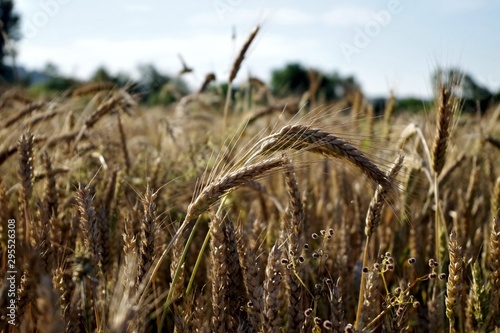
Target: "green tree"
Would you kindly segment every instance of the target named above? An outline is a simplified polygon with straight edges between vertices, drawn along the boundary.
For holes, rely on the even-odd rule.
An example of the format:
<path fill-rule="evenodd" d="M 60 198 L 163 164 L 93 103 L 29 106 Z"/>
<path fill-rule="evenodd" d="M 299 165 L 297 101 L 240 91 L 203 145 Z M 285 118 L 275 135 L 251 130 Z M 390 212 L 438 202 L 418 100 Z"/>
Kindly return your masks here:
<path fill-rule="evenodd" d="M 62 91 L 68 89 L 73 86 L 77 82 L 73 78 L 62 75 L 56 65 L 52 63 L 47 63 L 44 68 L 43 72 L 48 78 L 47 82 L 43 85 L 45 90 L 52 91 Z"/>
<path fill-rule="evenodd" d="M 171 79 L 171 77 L 167 75 L 160 73 L 158 69 L 154 65 L 150 64 L 142 65 L 138 66 L 139 76 L 139 84 L 141 89 L 147 93 L 156 93 L 160 91 L 164 85 L 168 83 Z"/>
<path fill-rule="evenodd" d="M 296 95 L 301 95 L 309 89 L 311 72 L 297 63 L 286 64 L 284 68 L 272 71 L 271 84 L 271 88 L 274 94 L 279 97 L 283 97 L 291 94 Z M 314 75 L 319 79 L 317 94 L 322 100 L 330 100 L 337 99 L 348 94 L 351 90 L 359 89 L 359 85 L 353 76 L 343 77 L 335 71 L 331 74 L 326 74 L 316 70 L 312 70 L 318 74 Z"/>
<path fill-rule="evenodd" d="M 291 94 L 301 95 L 307 90 L 309 85 L 308 72 L 305 68 L 301 65 L 297 63 L 287 64 L 284 68 L 272 71 L 271 86 L 274 95 L 281 97 Z"/>
<path fill-rule="evenodd" d="M 332 74 L 324 74 L 319 87 L 318 94 L 325 100 L 331 100 L 338 99 L 348 94 L 352 91 L 360 89 L 360 87 L 353 76 L 342 77 L 339 73 L 335 72 Z"/>
<path fill-rule="evenodd" d="M 120 72 L 115 75 L 111 74 L 105 66 L 99 66 L 91 76 L 90 81 L 93 82 L 109 82 L 113 83 L 119 87 L 127 87 L 127 89 L 135 86 L 135 89 L 139 89 L 137 88 L 138 83 L 133 80 L 128 74 L 124 72 Z"/>
<path fill-rule="evenodd" d="M 478 111 L 484 112 L 489 107 L 493 101 L 495 96 L 489 89 L 480 84 L 468 73 L 456 68 L 452 68 L 448 69 L 437 69 L 432 76 L 432 83 L 435 90 L 442 84 L 447 87 L 452 87 L 452 93 L 462 101 L 463 105 L 463 110 L 467 112 Z"/>
<path fill-rule="evenodd" d="M 92 82 L 114 82 L 115 80 L 109 73 L 107 69 L 103 66 L 99 66 L 92 76 L 91 79 Z"/>
<path fill-rule="evenodd" d="M 5 56 L 10 54 L 15 57 L 15 50 L 11 49 L 9 51 L 7 47 L 12 47 L 12 44 L 7 42 L 12 41 L 19 40 L 21 36 L 19 28 L 20 18 L 18 14 L 14 10 L 14 2 L 11 0 L 0 0 L 0 27 L 1 31 L 0 40 L 0 76 L 3 81 L 13 81 L 15 78 L 13 67 L 5 65 Z"/>
<path fill-rule="evenodd" d="M 180 78 L 175 79 L 168 75 L 161 73 L 153 64 L 149 64 L 145 65 L 141 65 L 138 69 L 140 77 L 136 87 L 141 96 L 141 101 L 150 105 L 159 104 L 169 104 L 187 94 L 189 90 L 185 82 Z"/>

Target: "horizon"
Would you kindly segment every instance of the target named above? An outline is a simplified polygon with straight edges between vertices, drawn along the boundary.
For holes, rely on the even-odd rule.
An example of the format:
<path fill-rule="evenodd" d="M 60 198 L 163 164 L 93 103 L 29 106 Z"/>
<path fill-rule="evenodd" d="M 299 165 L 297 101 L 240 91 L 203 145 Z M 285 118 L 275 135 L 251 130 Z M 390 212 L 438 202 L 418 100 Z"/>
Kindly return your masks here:
<path fill-rule="evenodd" d="M 182 68 L 178 53 L 195 72 L 183 78 L 192 87 L 198 86 L 208 72 L 215 72 L 218 82 L 226 81 L 235 56 L 255 25 L 261 25 L 261 30 L 246 56 L 236 82 L 244 81 L 250 74 L 269 82 L 271 71 L 293 62 L 328 73 L 338 72 L 342 76 L 352 75 L 361 85 L 363 92 L 370 97 L 387 96 L 392 89 L 398 97 L 428 98 L 432 96 L 431 74 L 438 67 L 458 67 L 492 92 L 500 91 L 500 69 L 495 60 L 500 58 L 500 44 L 494 33 L 500 29 L 500 22 L 494 18 L 500 7 L 500 1 L 447 0 L 436 4 L 428 0 L 420 2 L 392 0 L 366 4 L 361 1 L 339 1 L 335 6 L 318 4 L 306 5 L 296 0 L 288 2 L 283 0 L 268 4 L 261 0 L 250 3 L 243 0 L 216 0 L 209 2 L 195 2 L 192 7 L 178 3 L 168 4 L 153 0 L 138 4 L 134 2 L 111 0 L 105 3 L 89 0 L 84 4 L 71 0 L 50 0 L 38 1 L 20 0 L 15 2 L 15 11 L 21 15 L 21 31 L 24 36 L 18 43 L 17 64 L 31 70 L 41 70 L 49 62 L 55 64 L 63 74 L 86 80 L 102 65 L 113 75 L 123 72 L 136 78 L 138 65 L 153 64 L 163 73 L 172 75 Z M 235 31 L 236 39 L 231 38 Z"/>

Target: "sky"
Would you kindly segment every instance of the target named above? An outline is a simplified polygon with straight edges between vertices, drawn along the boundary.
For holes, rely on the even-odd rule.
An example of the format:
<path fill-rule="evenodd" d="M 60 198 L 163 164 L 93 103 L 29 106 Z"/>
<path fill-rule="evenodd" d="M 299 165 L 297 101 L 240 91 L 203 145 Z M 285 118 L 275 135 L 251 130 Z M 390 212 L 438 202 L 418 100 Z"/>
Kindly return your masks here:
<path fill-rule="evenodd" d="M 428 97 L 432 94 L 431 73 L 438 67 L 458 67 L 471 74 L 476 81 L 493 91 L 500 91 L 500 0 L 378 0 L 368 1 L 344 0 L 328 1 L 278 0 L 202 0 L 181 1 L 147 0 L 140 1 L 124 0 L 15 0 L 15 8 L 22 18 L 21 30 L 24 36 L 18 43 L 18 63 L 32 69 L 42 69 L 48 62 L 53 63 L 65 74 L 88 79 L 98 66 L 104 66 L 113 74 L 123 72 L 135 75 L 138 64 L 153 64 L 162 72 L 174 74 L 181 70 L 180 53 L 194 72 L 184 77 L 192 87 L 198 87 L 208 72 L 214 72 L 220 82 L 226 81 L 235 56 L 254 26 L 260 24 L 261 30 L 246 56 L 236 81 L 245 79 L 250 75 L 269 80 L 273 69 L 282 68 L 286 63 L 296 62 L 328 73 L 337 72 L 342 76 L 352 75 L 360 82 L 363 90 L 369 96 L 387 95 L 392 89 L 398 96 Z"/>

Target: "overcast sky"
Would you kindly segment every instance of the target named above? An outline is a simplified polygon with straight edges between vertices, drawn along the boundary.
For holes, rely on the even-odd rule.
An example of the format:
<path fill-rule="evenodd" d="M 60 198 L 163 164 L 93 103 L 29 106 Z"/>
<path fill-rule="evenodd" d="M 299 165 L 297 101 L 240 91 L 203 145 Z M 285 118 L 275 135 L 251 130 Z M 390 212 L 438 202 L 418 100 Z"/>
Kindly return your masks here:
<path fill-rule="evenodd" d="M 180 70 L 179 52 L 195 72 L 186 77 L 193 86 L 198 86 L 207 72 L 214 71 L 220 81 L 225 81 L 234 56 L 254 26 L 261 23 L 262 30 L 247 56 L 238 77 L 239 81 L 251 74 L 268 80 L 271 70 L 293 61 L 328 72 L 337 71 L 343 75 L 354 75 L 369 96 L 384 95 L 392 88 L 398 95 L 423 97 L 431 95 L 430 74 L 438 66 L 459 66 L 471 74 L 480 83 L 495 91 L 500 90 L 500 0 L 410 0 L 362 1 L 348 0 L 326 1 L 278 0 L 202 0 L 180 1 L 150 0 L 137 1 L 127 0 L 17 0 L 14 5 L 22 18 L 22 30 L 24 37 L 18 44 L 18 62 L 28 67 L 42 69 L 47 62 L 55 63 L 65 73 L 87 79 L 100 64 L 105 66 L 114 74 L 121 72 L 133 73 L 138 64 L 154 63 L 160 70 L 172 74 Z M 236 44 L 231 39 L 233 26 L 236 33 Z"/>

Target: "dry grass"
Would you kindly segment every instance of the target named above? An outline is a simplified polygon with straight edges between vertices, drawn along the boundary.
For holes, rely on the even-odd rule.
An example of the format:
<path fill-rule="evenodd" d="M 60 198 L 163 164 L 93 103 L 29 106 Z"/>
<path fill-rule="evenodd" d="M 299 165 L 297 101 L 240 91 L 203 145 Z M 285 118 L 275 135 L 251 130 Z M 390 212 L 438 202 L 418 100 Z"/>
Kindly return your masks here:
<path fill-rule="evenodd" d="M 496 120 L 498 105 L 481 118 L 458 114 L 458 105 L 443 87 L 436 99 L 435 123 L 421 115 L 400 114 L 393 99 L 388 106 L 386 120 L 364 115 L 373 109 L 359 91 L 353 113 L 338 110 L 345 100 L 310 110 L 315 125 L 301 117 L 301 105 L 278 100 L 231 114 L 231 124 L 247 123 L 245 130 L 224 130 L 224 106 L 205 105 L 194 118 L 179 114 L 174 108 L 144 109 L 124 90 L 105 83 L 78 88 L 72 96 L 51 100 L 31 100 L 18 90 L 5 92 L 0 98 L 4 108 L 0 128 L 0 278 L 7 281 L 9 219 L 16 219 L 16 328 L 0 321 L 2 331 L 81 332 L 189 331 L 194 332 L 311 332 L 328 331 L 423 332 L 427 331 L 488 332 L 500 329 L 499 226 L 500 178 L 498 141 L 500 128 Z M 7 288 L 2 282 L 0 315 L 5 317 Z M 270 91 L 254 77 L 250 84 Z M 204 86 L 202 94 L 212 94 Z"/>

